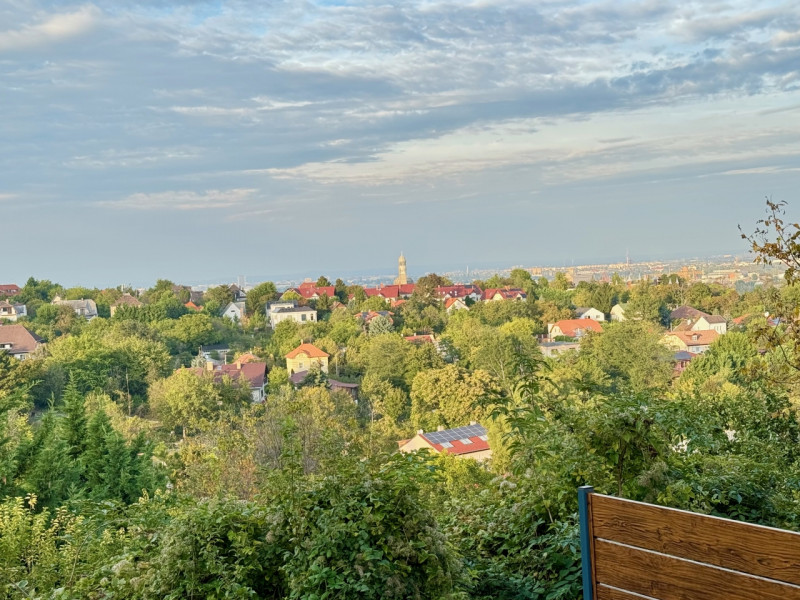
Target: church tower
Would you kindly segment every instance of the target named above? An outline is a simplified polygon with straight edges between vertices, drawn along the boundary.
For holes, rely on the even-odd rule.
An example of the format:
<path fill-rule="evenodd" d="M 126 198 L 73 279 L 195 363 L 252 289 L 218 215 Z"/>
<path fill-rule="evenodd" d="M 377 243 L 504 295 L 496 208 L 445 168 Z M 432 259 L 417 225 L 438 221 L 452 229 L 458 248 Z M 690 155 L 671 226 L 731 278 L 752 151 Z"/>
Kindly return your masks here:
<path fill-rule="evenodd" d="M 404 285 L 408 283 L 407 273 L 406 266 L 406 260 L 402 252 L 398 261 L 398 276 L 393 283 L 396 285 Z"/>

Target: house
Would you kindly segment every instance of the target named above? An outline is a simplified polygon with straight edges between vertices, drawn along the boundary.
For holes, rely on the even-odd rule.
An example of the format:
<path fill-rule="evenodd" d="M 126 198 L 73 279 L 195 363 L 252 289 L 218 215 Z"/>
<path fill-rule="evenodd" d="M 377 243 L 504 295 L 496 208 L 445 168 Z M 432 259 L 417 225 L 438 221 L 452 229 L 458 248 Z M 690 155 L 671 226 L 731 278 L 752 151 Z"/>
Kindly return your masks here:
<path fill-rule="evenodd" d="M 446 452 L 461 458 L 469 458 L 481 461 L 491 457 L 491 450 L 488 439 L 488 431 L 482 426 L 474 422 L 467 426 L 450 429 L 441 428 L 433 432 L 425 432 L 420 429 L 412 439 L 398 441 L 399 450 L 406 453 L 424 449 L 437 453 Z"/>
<path fill-rule="evenodd" d="M 317 311 L 307 306 L 298 306 L 296 301 L 287 301 L 285 302 L 276 302 L 272 303 L 267 306 L 267 316 L 270 322 L 272 329 L 275 329 L 280 322 L 287 320 L 292 320 L 301 324 L 308 322 L 317 322 Z"/>
<path fill-rule="evenodd" d="M 296 373 L 298 374 L 304 371 L 308 371 L 313 365 L 317 365 L 323 373 L 328 373 L 328 360 L 330 355 L 309 343 L 303 343 L 285 356 L 287 364 L 287 370 L 290 376 Z"/>
<path fill-rule="evenodd" d="M 450 297 L 445 300 L 444 306 L 447 313 L 450 313 L 461 310 L 470 310 L 466 303 L 462 298 L 458 298 Z"/>
<path fill-rule="evenodd" d="M 25 304 L 18 304 L 10 303 L 0 299 L 0 320 L 7 320 L 13 322 L 17 321 L 18 318 L 27 316 L 27 309 Z"/>
<path fill-rule="evenodd" d="M 474 301 L 478 301 L 482 298 L 483 292 L 478 286 L 470 284 L 458 284 L 451 286 L 440 286 L 436 288 L 436 293 L 438 297 L 444 300 L 453 299 L 459 299 L 463 301 L 467 298 L 469 298 Z"/>
<path fill-rule="evenodd" d="M 245 314 L 245 302 L 233 302 L 228 304 L 225 308 L 222 313 L 222 317 L 224 317 L 234 321 L 240 321 L 244 318 Z"/>
<path fill-rule="evenodd" d="M 9 297 L 18 295 L 22 291 L 16 284 L 0 284 L 0 296 Z"/>
<path fill-rule="evenodd" d="M 543 342 L 539 344 L 539 348 L 543 355 L 549 358 L 552 358 L 569 351 L 578 351 L 580 348 L 580 342 L 558 341 L 553 342 Z"/>
<path fill-rule="evenodd" d="M 0 351 L 3 351 L 20 360 L 24 360 L 42 344 L 42 339 L 21 325 L 0 325 Z"/>
<path fill-rule="evenodd" d="M 576 317 L 579 319 L 591 319 L 600 322 L 605 322 L 605 314 L 598 310 L 592 307 L 576 307 L 575 310 Z"/>
<path fill-rule="evenodd" d="M 715 330 L 718 334 L 723 335 L 727 333 L 727 321 L 724 317 L 717 315 L 711 315 L 707 316 L 701 316 L 693 323 L 690 330 L 693 331 Z"/>
<path fill-rule="evenodd" d="M 612 307 L 610 315 L 611 315 L 611 320 L 617 322 L 626 321 L 625 312 L 629 303 L 618 303 Z"/>
<path fill-rule="evenodd" d="M 201 308 L 193 302 L 189 301 L 183 305 L 189 310 L 194 311 L 196 312 L 201 310 Z"/>
<path fill-rule="evenodd" d="M 490 288 L 483 291 L 482 298 L 485 301 L 517 300 L 523 300 L 527 298 L 527 294 L 522 289 L 516 288 L 505 287 L 503 288 Z"/>
<path fill-rule="evenodd" d="M 686 351 L 679 351 L 674 353 L 673 358 L 674 365 L 673 372 L 675 376 L 679 376 L 684 371 L 685 371 L 692 359 L 699 355 Z"/>
<path fill-rule="evenodd" d="M 247 381 L 253 402 L 259 402 L 263 401 L 265 397 L 266 375 L 266 363 L 262 362 L 250 362 L 241 358 L 232 364 L 227 364 L 217 365 L 212 362 L 206 362 L 205 369 L 197 368 L 193 371 L 198 374 L 204 373 L 209 373 L 213 376 L 215 381 L 220 382 L 225 375 L 235 381 Z"/>
<path fill-rule="evenodd" d="M 68 300 L 63 300 L 57 297 L 53 300 L 52 304 L 62 306 L 69 306 L 74 311 L 76 315 L 84 317 L 87 320 L 91 320 L 97 317 L 98 315 L 97 309 L 95 301 L 90 299 Z"/>
<path fill-rule="evenodd" d="M 389 311 L 364 311 L 356 314 L 355 316 L 358 320 L 362 321 L 365 325 L 375 318 L 380 316 L 386 318 L 392 324 L 394 323 L 393 318 L 393 313 Z"/>
<path fill-rule="evenodd" d="M 128 306 L 137 308 L 143 306 L 142 302 L 132 295 L 128 293 L 124 293 L 115 302 L 111 304 L 110 309 L 110 315 L 113 316 L 118 308 L 122 306 Z"/>
<path fill-rule="evenodd" d="M 379 285 L 378 287 L 370 288 L 364 288 L 364 291 L 367 297 L 380 297 L 388 301 L 410 298 L 413 293 L 415 288 L 415 284 L 410 284 L 389 285 Z"/>
<path fill-rule="evenodd" d="M 602 327 L 597 321 L 590 319 L 571 319 L 567 320 L 561 320 L 554 324 L 548 324 L 548 336 L 551 341 L 555 341 L 556 337 L 580 338 L 589 331 L 602 332 Z"/>
<path fill-rule="evenodd" d="M 354 402 L 358 403 L 358 392 L 359 384 L 344 382 L 328 378 L 324 384 L 332 391 L 343 391 L 350 395 Z M 291 374 L 289 378 L 290 382 L 296 387 L 303 383 L 303 382 L 310 372 L 307 370 L 302 371 Z"/>
<path fill-rule="evenodd" d="M 317 286 L 314 282 L 306 281 L 296 288 L 290 288 L 286 291 L 292 290 L 306 300 L 317 300 L 324 295 L 332 299 L 335 295 L 335 286 Z"/>
<path fill-rule="evenodd" d="M 702 316 L 709 316 L 708 314 L 693 307 L 686 305 L 682 305 L 670 312 L 670 321 L 687 321 L 694 322 Z"/>
<path fill-rule="evenodd" d="M 229 287 L 230 292 L 233 294 L 233 302 L 235 303 L 244 302 L 246 299 L 246 292 L 236 284 L 231 284 Z"/>
<path fill-rule="evenodd" d="M 708 350 L 710 346 L 720 335 L 714 330 L 705 330 L 703 331 L 677 331 L 667 332 L 662 339 L 663 343 L 678 352 L 682 351 L 689 352 L 693 354 L 699 354 Z"/>

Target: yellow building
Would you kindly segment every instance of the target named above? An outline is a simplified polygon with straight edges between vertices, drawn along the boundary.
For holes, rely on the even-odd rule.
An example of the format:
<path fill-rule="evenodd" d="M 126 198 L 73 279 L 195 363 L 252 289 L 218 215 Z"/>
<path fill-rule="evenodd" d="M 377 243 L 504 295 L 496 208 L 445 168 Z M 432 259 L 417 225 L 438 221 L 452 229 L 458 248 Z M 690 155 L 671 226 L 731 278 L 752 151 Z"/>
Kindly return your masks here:
<path fill-rule="evenodd" d="M 398 261 L 398 277 L 394 281 L 394 285 L 404 285 L 408 284 L 406 261 L 402 251 Z"/>
<path fill-rule="evenodd" d="M 322 372 L 327 373 L 329 354 L 308 343 L 303 343 L 286 355 L 287 369 L 290 375 L 307 371 L 314 365 L 318 365 Z"/>

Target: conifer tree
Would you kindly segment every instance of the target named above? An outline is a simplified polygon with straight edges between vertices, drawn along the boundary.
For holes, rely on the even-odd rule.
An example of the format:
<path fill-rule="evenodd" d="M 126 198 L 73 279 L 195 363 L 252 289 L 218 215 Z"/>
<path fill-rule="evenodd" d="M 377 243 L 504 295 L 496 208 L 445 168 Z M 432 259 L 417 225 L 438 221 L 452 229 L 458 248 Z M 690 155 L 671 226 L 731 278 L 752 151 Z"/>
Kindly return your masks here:
<path fill-rule="evenodd" d="M 63 395 L 63 407 L 65 415 L 63 422 L 63 435 L 69 450 L 69 455 L 74 459 L 79 457 L 86 450 L 87 419 L 85 409 L 85 400 L 74 379 L 71 374 Z"/>
<path fill-rule="evenodd" d="M 88 488 L 93 497 L 105 497 L 104 484 L 104 471 L 108 452 L 106 441 L 108 434 L 112 429 L 110 421 L 105 412 L 101 410 L 93 415 L 87 427 L 86 444 L 86 449 L 82 457 L 82 461 L 85 467 L 85 477 Z"/>

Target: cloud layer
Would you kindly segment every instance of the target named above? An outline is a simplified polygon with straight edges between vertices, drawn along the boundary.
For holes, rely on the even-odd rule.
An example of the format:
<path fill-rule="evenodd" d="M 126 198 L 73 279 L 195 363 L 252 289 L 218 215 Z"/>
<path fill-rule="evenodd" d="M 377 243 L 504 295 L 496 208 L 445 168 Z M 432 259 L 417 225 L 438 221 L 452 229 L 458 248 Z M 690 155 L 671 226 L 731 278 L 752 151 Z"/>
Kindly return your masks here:
<path fill-rule="evenodd" d="M 232 268 L 223 256 L 189 266 L 177 249 L 208 235 L 230 247 L 248 247 L 236 270 L 255 276 L 391 264 L 400 246 L 421 266 L 473 262 L 552 263 L 632 248 L 641 256 L 707 252 L 737 247 L 736 224 L 757 219 L 759 198 L 796 189 L 800 152 L 800 12 L 789 2 L 531 2 L 508 0 L 376 2 L 280 1 L 256 5 L 241 1 L 111 1 L 75 4 L 20 0 L 0 7 L 0 75 L 4 84 L 0 131 L 0 170 L 4 194 L 12 195 L 20 219 L 41 218 L 50 237 L 18 268 L 16 278 L 43 271 L 49 276 L 73 276 L 76 272 L 53 258 L 52 248 L 71 243 L 84 252 L 108 233 L 141 241 L 144 227 L 166 273 L 151 273 L 152 261 L 126 263 L 130 279 L 216 277 Z M 687 218 L 704 222 L 704 233 L 680 242 L 651 234 L 665 223 L 664 213 L 676 224 Z M 454 256 L 436 242 L 455 230 L 473 239 L 487 235 L 514 241 L 490 247 L 460 245 Z M 570 244 L 560 244 L 551 220 L 590 214 L 568 225 Z M 304 242 L 286 256 L 268 258 L 299 240 Z M 401 239 L 389 244 L 381 229 L 389 226 Z M 98 264 L 98 279 L 115 269 Z"/>

